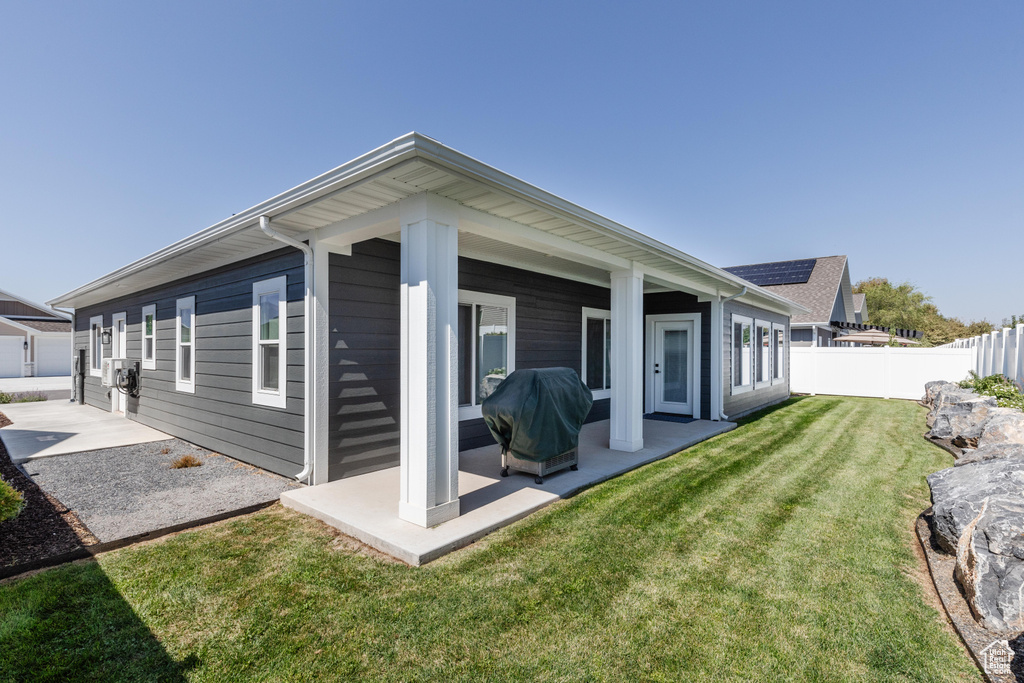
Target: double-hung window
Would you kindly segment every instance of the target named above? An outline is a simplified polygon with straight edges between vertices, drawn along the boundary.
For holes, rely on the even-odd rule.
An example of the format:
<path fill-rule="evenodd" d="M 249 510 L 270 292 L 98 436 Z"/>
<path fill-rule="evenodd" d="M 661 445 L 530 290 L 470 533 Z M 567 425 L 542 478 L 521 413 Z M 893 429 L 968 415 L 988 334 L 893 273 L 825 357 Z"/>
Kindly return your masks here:
<path fill-rule="evenodd" d="M 155 369 L 156 365 L 155 357 L 156 351 L 156 306 L 153 304 L 142 307 L 142 369 Z"/>
<path fill-rule="evenodd" d="M 753 365 L 753 322 L 751 318 L 733 314 L 732 319 L 732 381 L 733 393 L 741 393 L 752 390 L 754 382 Z"/>
<path fill-rule="evenodd" d="M 176 305 L 175 390 L 195 393 L 195 296 L 178 299 Z"/>
<path fill-rule="evenodd" d="M 89 349 L 89 372 L 90 376 L 100 377 L 102 373 L 103 350 L 102 346 L 103 316 L 101 315 L 90 318 Z"/>
<path fill-rule="evenodd" d="M 252 403 L 281 409 L 286 407 L 286 358 L 287 318 L 286 275 L 253 284 L 252 314 L 253 318 L 253 364 Z"/>
<path fill-rule="evenodd" d="M 755 358 L 754 365 L 756 386 L 770 384 L 772 377 L 772 356 L 771 323 L 756 319 L 754 326 L 755 334 Z"/>
<path fill-rule="evenodd" d="M 459 290 L 458 319 L 458 398 L 460 419 L 468 419 L 481 416 L 479 405 L 515 368 L 515 298 L 504 296 Z"/>
<path fill-rule="evenodd" d="M 595 399 L 610 396 L 610 364 L 611 318 L 610 311 L 583 307 L 582 350 L 582 380 L 593 391 Z"/>
<path fill-rule="evenodd" d="M 773 338 L 773 364 L 774 372 L 773 379 L 777 381 L 785 379 L 785 325 L 772 324 Z"/>

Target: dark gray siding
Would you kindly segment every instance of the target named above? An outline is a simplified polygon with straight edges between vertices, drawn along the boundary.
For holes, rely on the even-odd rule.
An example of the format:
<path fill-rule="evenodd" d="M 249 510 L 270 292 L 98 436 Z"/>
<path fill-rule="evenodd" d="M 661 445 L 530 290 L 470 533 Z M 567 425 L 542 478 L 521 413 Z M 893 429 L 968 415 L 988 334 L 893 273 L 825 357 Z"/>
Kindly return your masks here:
<path fill-rule="evenodd" d="M 766 387 L 761 387 L 741 393 L 733 394 L 732 377 L 732 315 L 736 314 L 759 320 L 789 326 L 789 317 L 752 307 L 734 301 L 725 304 L 723 319 L 723 362 L 724 412 L 730 419 L 735 418 L 789 397 L 789 374 L 790 370 L 789 353 L 790 344 L 786 343 L 785 354 L 785 379 Z M 789 329 L 784 334 L 785 339 L 789 340 Z"/>
<path fill-rule="evenodd" d="M 794 345 L 811 346 L 815 338 L 813 328 L 792 328 L 790 337 L 791 341 Z"/>
<path fill-rule="evenodd" d="M 651 315 L 682 313 L 701 313 L 701 328 L 699 332 L 700 348 L 700 391 L 701 413 L 698 417 L 702 419 L 710 419 L 711 407 L 711 318 L 710 303 L 699 303 L 696 296 L 680 292 L 644 294 L 644 316 Z M 651 359 L 645 359 L 644 383 L 647 376 L 646 368 Z M 645 321 L 645 348 L 646 350 L 646 318 Z"/>
<path fill-rule="evenodd" d="M 400 246 L 392 241 L 373 240 L 354 245 L 352 256 L 331 255 L 329 410 L 329 478 L 333 480 L 399 464 L 400 343 Z M 516 297 L 516 368 L 569 367 L 581 372 L 582 328 L 582 306 L 605 309 L 610 305 L 609 289 L 460 257 L 459 262 L 459 288 Z M 464 450 L 494 443 L 482 419 L 460 421 L 460 450 Z M 608 419 L 609 400 L 597 400 L 587 421 Z"/>
<path fill-rule="evenodd" d="M 133 360 L 141 357 L 141 308 L 156 303 L 156 370 L 141 370 L 140 399 L 127 401 L 127 417 L 202 446 L 281 474 L 294 475 L 303 463 L 303 305 L 304 275 L 302 253 L 292 249 L 285 249 L 162 286 L 75 311 L 75 347 L 88 349 L 89 318 L 102 314 L 104 327 L 110 327 L 113 313 L 127 312 L 127 356 Z M 287 276 L 287 408 L 279 409 L 252 405 L 252 283 L 282 275 Z M 196 321 L 194 348 L 196 360 L 195 394 L 176 391 L 174 377 L 176 299 L 195 295 Z M 110 394 L 97 377 L 86 377 L 86 403 L 105 410 L 110 410 Z M 104 345 L 104 357 L 110 357 L 110 345 Z"/>

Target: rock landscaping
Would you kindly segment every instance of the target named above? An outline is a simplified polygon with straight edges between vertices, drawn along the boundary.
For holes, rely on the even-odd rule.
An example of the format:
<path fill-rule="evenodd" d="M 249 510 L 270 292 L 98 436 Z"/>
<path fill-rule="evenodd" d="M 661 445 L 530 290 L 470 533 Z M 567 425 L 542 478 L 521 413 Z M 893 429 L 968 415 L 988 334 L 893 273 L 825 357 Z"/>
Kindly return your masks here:
<path fill-rule="evenodd" d="M 956 557 L 954 575 L 974 617 L 981 626 L 992 631 L 1017 633 L 1024 630 L 1024 413 L 1014 408 L 1000 407 L 1006 397 L 977 394 L 971 387 L 943 382 L 928 382 L 922 402 L 930 407 L 928 437 L 944 445 L 957 458 L 954 466 L 927 476 L 932 502 L 932 538 L 940 549 Z M 972 383 L 982 386 L 985 381 L 976 379 Z M 999 388 L 1005 392 L 1005 379 Z"/>

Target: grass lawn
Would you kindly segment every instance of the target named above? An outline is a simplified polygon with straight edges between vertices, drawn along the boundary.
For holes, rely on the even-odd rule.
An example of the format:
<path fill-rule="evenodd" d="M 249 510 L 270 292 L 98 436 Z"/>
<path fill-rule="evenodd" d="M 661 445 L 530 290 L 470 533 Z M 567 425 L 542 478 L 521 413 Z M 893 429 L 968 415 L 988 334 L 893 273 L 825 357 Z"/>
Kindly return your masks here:
<path fill-rule="evenodd" d="M 924 474 L 949 465 L 949 455 L 922 440 L 925 411 L 911 402 L 818 397 L 792 400 L 726 434 L 553 505 L 465 550 L 415 570 L 345 548 L 322 524 L 280 508 L 105 555 L 99 561 L 68 566 L 0 587 L 0 680 L 257 680 L 489 681 L 892 680 L 981 680 L 980 675 L 915 580 L 921 569 L 913 551 L 912 521 L 929 504 Z"/>

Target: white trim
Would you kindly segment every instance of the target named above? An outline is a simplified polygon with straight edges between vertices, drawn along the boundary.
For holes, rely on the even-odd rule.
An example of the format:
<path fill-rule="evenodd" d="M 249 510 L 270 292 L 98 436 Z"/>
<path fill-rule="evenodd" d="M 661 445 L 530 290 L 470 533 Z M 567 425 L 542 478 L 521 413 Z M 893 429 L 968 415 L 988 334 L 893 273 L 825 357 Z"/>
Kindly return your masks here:
<path fill-rule="evenodd" d="M 749 317 L 734 313 L 730 314 L 730 395 L 735 395 L 748 392 L 754 389 L 755 382 L 754 369 L 752 364 L 754 328 L 754 320 Z M 747 354 L 747 363 L 750 367 L 751 380 L 749 384 L 736 385 L 735 358 L 736 354 L 735 337 L 735 326 L 737 322 L 746 324 L 750 327 L 751 343 L 751 353 Z"/>
<path fill-rule="evenodd" d="M 584 384 L 588 383 L 587 372 L 587 319 L 602 319 L 606 321 L 606 325 L 611 326 L 611 314 L 610 310 L 586 307 L 582 307 L 581 365 L 580 377 Z M 609 377 L 605 377 L 605 388 L 599 389 L 591 389 L 594 400 L 610 398 L 611 393 Z M 610 377 L 610 364 L 608 334 L 607 330 L 603 337 L 603 353 L 604 365 Z"/>
<path fill-rule="evenodd" d="M 475 335 L 476 325 L 475 304 L 503 307 L 508 310 L 507 335 L 506 343 L 508 359 L 507 358 L 506 376 L 515 370 L 515 352 L 516 336 L 515 332 L 516 308 L 516 301 L 515 297 L 491 294 L 468 290 L 458 289 L 458 305 L 473 305 L 471 326 Z M 467 351 L 470 355 L 470 370 L 473 374 L 473 378 L 470 383 L 470 404 L 458 406 L 458 417 L 459 421 L 482 418 L 482 411 L 477 401 L 477 389 L 475 377 L 476 365 L 476 340 L 474 339 Z"/>
<path fill-rule="evenodd" d="M 102 345 L 103 315 L 94 316 L 89 319 L 89 375 L 92 377 L 102 377 L 102 357 L 103 359 Z M 97 343 L 96 334 L 97 325 L 99 330 L 100 338 L 98 341 L 99 351 L 99 367 L 95 367 L 95 347 Z"/>
<path fill-rule="evenodd" d="M 251 365 L 252 385 L 252 404 L 285 409 L 287 400 L 286 394 L 287 342 L 287 276 L 280 276 L 274 278 L 252 283 L 252 361 Z M 261 388 L 262 369 L 260 347 L 263 343 L 260 338 L 260 299 L 261 295 L 278 293 L 278 340 L 266 340 L 278 344 L 278 390 L 272 391 Z"/>
<path fill-rule="evenodd" d="M 701 412 L 701 391 L 702 385 L 701 362 L 701 345 L 702 323 L 700 313 L 648 314 L 645 319 L 646 345 L 645 380 L 645 413 L 655 412 L 655 406 L 653 366 L 656 353 L 655 322 L 693 322 L 693 333 L 691 341 L 692 357 L 692 366 L 690 374 L 690 388 L 692 416 L 699 419 Z"/>
<path fill-rule="evenodd" d="M 197 332 L 195 302 L 195 297 L 191 296 L 177 299 L 176 304 L 175 327 L 175 387 L 177 391 L 195 393 L 196 336 Z M 189 374 L 189 380 L 181 379 L 181 352 L 182 348 L 181 335 L 181 314 L 182 310 L 190 310 L 191 321 L 189 346 L 191 347 Z"/>
<path fill-rule="evenodd" d="M 111 314 L 111 347 L 110 358 L 127 358 L 127 338 L 128 328 L 126 311 Z M 125 396 L 117 388 L 112 386 L 110 390 L 110 409 L 112 413 L 126 413 Z M 123 332 L 118 330 L 118 322 L 123 322 Z M 121 353 L 122 346 L 125 351 Z"/>
<path fill-rule="evenodd" d="M 156 347 L 157 329 L 156 304 L 150 304 L 142 307 L 140 328 L 141 336 L 141 345 L 140 350 L 142 369 L 152 370 L 156 370 Z M 152 315 L 153 319 L 153 335 L 146 335 L 146 319 L 147 315 Z M 152 338 L 152 346 L 153 354 L 151 358 L 146 359 L 146 342 L 147 338 Z"/>
<path fill-rule="evenodd" d="M 787 351 L 790 341 L 784 324 L 772 323 L 771 326 L 773 367 L 772 372 L 771 384 L 783 383 L 786 381 L 787 361 Z M 779 362 L 775 363 L 775 352 L 777 348 L 780 332 L 782 341 L 782 349 L 779 355 Z"/>
<path fill-rule="evenodd" d="M 753 381 L 755 390 L 762 388 L 771 386 L 773 374 L 773 365 L 772 360 L 773 354 L 772 323 L 761 319 L 755 319 L 753 327 L 753 338 L 756 343 L 751 345 L 756 361 L 751 368 L 754 372 Z M 767 330 L 768 335 L 769 347 L 767 367 L 767 378 L 762 381 L 758 378 L 761 373 L 764 354 L 763 337 L 757 334 L 759 329 L 763 330 Z"/>

